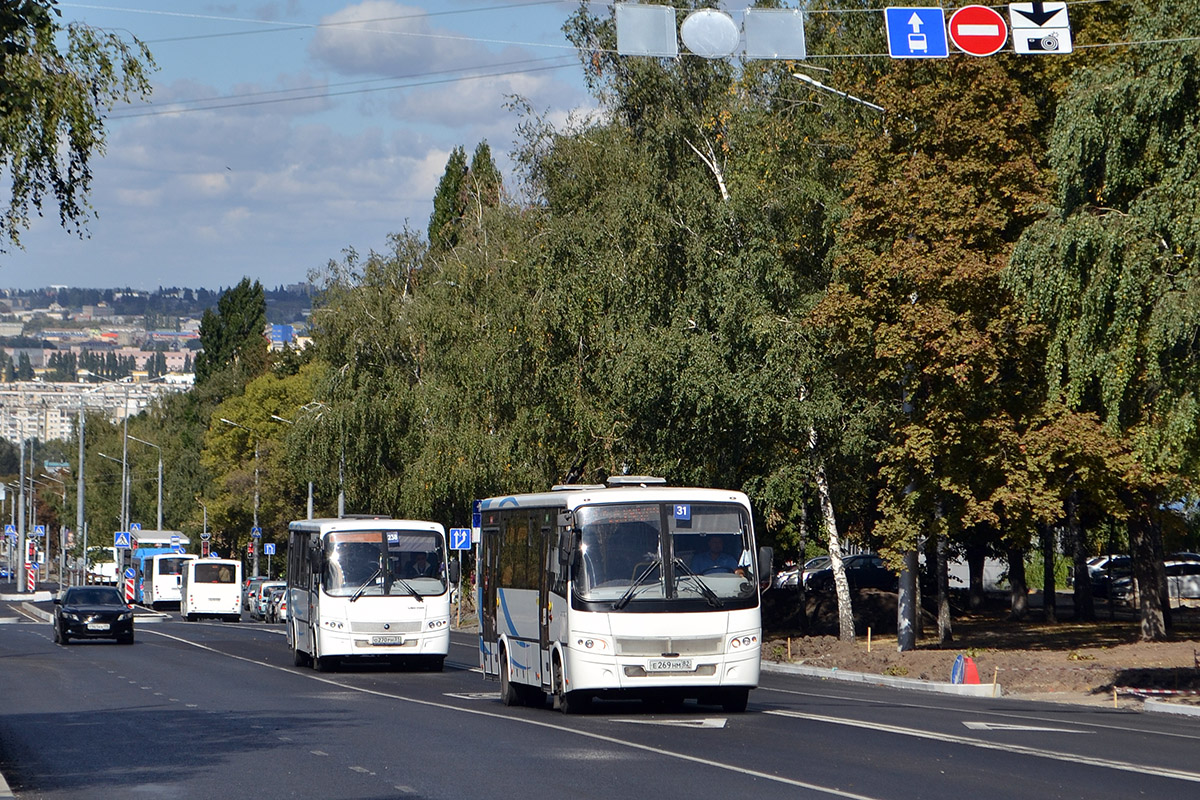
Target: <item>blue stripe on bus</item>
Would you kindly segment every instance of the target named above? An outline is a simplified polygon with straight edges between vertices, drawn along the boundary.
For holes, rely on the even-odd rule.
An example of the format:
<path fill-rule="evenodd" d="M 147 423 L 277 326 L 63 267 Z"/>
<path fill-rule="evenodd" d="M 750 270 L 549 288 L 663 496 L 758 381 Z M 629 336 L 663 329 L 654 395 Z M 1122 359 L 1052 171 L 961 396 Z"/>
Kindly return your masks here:
<path fill-rule="evenodd" d="M 498 595 L 500 602 L 500 606 L 510 633 L 513 638 L 519 636 L 507 606 L 505 594 L 503 590 L 498 590 Z M 509 660 L 514 666 L 520 669 L 530 669 L 530 667 L 522 664 L 513 659 L 510 650 L 509 655 Z M 511 639 L 517 644 L 522 647 L 528 648 L 531 644 L 515 639 Z"/>

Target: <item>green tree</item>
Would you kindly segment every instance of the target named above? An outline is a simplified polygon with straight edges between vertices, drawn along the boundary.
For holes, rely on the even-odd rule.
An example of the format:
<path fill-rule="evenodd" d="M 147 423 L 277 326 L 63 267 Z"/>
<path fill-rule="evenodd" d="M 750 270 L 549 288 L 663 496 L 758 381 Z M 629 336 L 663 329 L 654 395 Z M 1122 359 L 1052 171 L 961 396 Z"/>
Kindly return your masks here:
<path fill-rule="evenodd" d="M 461 204 L 462 193 L 468 168 L 465 151 L 461 146 L 456 146 L 449 157 L 445 170 L 436 190 L 433 200 L 433 209 L 428 228 L 428 241 L 433 249 L 448 249 L 453 247 L 457 240 L 456 230 L 463 211 Z"/>
<path fill-rule="evenodd" d="M 1200 371 L 1200 272 L 1195 264 L 1200 251 L 1200 181 L 1200 114 L 1193 100 L 1200 82 L 1200 57 L 1191 43 L 1176 41 L 1191 34 L 1183 22 L 1200 12 L 1195 0 L 1185 4 L 1152 3 L 1134 6 L 1126 37 L 1155 44 L 1131 48 L 1124 58 L 1076 72 L 1058 112 L 1048 152 L 1059 179 L 1052 212 L 1025 232 L 1007 279 L 1033 316 L 1051 331 L 1046 377 L 1049 393 L 1070 408 L 1096 414 L 1109 434 L 1120 438 L 1140 461 L 1141 479 L 1129 482 L 1125 496 L 1138 581 L 1142 638 L 1163 639 L 1168 627 L 1161 560 L 1162 507 L 1194 489 L 1200 461 L 1200 405 L 1196 392 Z"/>
<path fill-rule="evenodd" d="M 202 317 L 199 333 L 202 350 L 196 357 L 195 372 L 197 385 L 202 386 L 221 372 L 229 373 L 234 385 L 240 387 L 244 382 L 265 371 L 269 363 L 268 343 L 265 330 L 267 322 L 265 294 L 262 286 L 257 280 L 252 283 L 249 278 L 244 278 L 241 282 L 221 295 L 216 312 L 207 309 Z"/>
<path fill-rule="evenodd" d="M 105 151 L 104 114 L 117 103 L 150 93 L 149 73 L 155 68 L 149 49 L 135 38 L 130 44 L 118 35 L 75 23 L 63 29 L 56 19 L 60 14 L 55 0 L 18 0 L 2 4 L 0 15 L 0 156 L 11 195 L 0 219 L 0 252 L 21 244 L 21 232 L 29 227 L 31 212 L 40 215 L 47 200 L 57 204 L 61 227 L 84 236 L 91 213 L 87 200 L 92 186 L 91 158 Z"/>

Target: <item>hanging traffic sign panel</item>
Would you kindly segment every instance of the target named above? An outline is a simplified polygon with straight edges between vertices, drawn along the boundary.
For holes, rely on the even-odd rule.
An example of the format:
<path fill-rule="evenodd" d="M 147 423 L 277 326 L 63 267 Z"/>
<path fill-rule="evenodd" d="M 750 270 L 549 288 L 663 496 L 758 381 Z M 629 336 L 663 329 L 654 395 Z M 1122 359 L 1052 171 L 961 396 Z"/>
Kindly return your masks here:
<path fill-rule="evenodd" d="M 895 58 L 944 58 L 948 56 L 944 10 L 939 7 L 887 7 L 885 11 L 885 23 L 890 57 Z"/>
<path fill-rule="evenodd" d="M 999 51 L 1006 44 L 1008 37 L 1007 26 L 1002 16 L 992 8 L 976 5 L 970 5 L 959 9 L 951 16 L 949 24 L 949 35 L 954 44 L 965 53 L 976 56 L 989 56 Z"/>
<path fill-rule="evenodd" d="M 1009 19 L 1012 30 L 1014 50 L 1019 54 L 1070 54 L 1073 49 L 1067 6 L 1066 2 L 1035 2 L 1031 3 L 1014 3 L 1009 5 Z"/>

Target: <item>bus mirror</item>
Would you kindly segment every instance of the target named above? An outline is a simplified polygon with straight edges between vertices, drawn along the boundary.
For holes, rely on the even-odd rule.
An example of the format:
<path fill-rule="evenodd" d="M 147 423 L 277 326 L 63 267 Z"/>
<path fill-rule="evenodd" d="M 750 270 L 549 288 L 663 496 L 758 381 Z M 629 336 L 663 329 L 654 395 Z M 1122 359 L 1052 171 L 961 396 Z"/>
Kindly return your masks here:
<path fill-rule="evenodd" d="M 461 566 L 458 560 L 456 559 L 448 562 L 447 566 L 449 583 L 458 584 L 461 577 Z"/>
<path fill-rule="evenodd" d="M 773 574 L 773 548 L 769 547 L 760 547 L 758 555 L 758 569 L 757 573 L 759 577 L 760 583 L 765 582 L 769 587 L 771 578 Z"/>

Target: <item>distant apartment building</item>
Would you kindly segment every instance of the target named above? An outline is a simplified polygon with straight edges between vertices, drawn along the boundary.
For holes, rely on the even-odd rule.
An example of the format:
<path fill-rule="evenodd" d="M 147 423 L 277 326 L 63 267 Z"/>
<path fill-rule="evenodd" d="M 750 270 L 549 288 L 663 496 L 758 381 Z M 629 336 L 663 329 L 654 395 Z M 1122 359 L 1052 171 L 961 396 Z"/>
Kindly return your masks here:
<path fill-rule="evenodd" d="M 157 382 L 53 383 L 31 381 L 0 384 L 0 437 L 14 442 L 35 437 L 40 440 L 69 439 L 74 435 L 81 406 L 90 412 L 101 412 L 114 422 L 140 413 L 156 398 L 164 394 L 186 390 L 189 383 L 165 381 Z"/>

